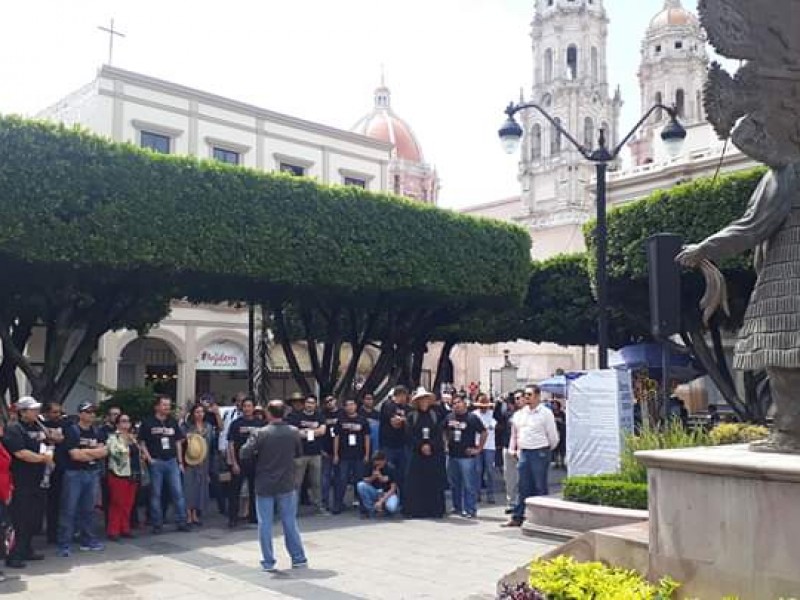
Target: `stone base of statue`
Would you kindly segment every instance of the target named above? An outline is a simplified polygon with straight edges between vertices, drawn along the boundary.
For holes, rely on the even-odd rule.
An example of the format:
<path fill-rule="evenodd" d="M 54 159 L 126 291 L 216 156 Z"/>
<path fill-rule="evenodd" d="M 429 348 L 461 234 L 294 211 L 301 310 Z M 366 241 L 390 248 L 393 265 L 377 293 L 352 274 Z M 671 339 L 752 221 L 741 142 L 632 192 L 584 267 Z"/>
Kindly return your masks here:
<path fill-rule="evenodd" d="M 649 486 L 649 576 L 652 580 L 666 574 L 683 583 L 679 597 L 719 598 L 725 595 L 736 595 L 742 600 L 767 600 L 800 596 L 800 455 L 751 452 L 746 445 L 721 447 L 639 452 L 636 457 L 648 468 Z"/>

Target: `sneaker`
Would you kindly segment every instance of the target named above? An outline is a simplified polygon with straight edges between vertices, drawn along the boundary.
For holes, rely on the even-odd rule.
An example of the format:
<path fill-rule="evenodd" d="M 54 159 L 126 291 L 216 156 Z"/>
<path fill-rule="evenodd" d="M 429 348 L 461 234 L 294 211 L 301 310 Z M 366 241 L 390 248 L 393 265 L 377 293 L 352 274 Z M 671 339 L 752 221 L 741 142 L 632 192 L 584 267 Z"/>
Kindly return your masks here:
<path fill-rule="evenodd" d="M 60 545 L 58 548 L 57 552 L 57 556 L 64 558 L 66 558 L 70 557 L 71 551 L 69 546 L 67 545 Z"/>
<path fill-rule="evenodd" d="M 83 543 L 79 546 L 79 550 L 84 552 L 88 551 L 95 552 L 104 551 L 104 545 L 98 541 L 95 540 L 88 543 Z"/>
<path fill-rule="evenodd" d="M 465 512 L 464 514 L 463 512 L 463 517 L 469 519 L 476 519 L 477 517 L 477 513 L 473 513 Z"/>
<path fill-rule="evenodd" d="M 303 561 L 293 562 L 292 565 L 292 569 L 303 569 L 308 567 L 308 561 L 306 560 L 301 560 Z"/>
<path fill-rule="evenodd" d="M 189 532 L 191 531 L 191 527 L 187 524 L 183 523 L 185 524 L 179 524 L 176 529 L 179 532 Z"/>
<path fill-rule="evenodd" d="M 509 528 L 516 527 L 520 527 L 522 526 L 522 522 L 521 520 L 512 518 L 507 522 L 500 526 L 502 527 Z"/>
<path fill-rule="evenodd" d="M 266 566 L 262 564 L 262 570 L 263 572 L 272 573 L 277 573 L 278 571 L 277 567 L 273 564 L 272 566 Z"/>

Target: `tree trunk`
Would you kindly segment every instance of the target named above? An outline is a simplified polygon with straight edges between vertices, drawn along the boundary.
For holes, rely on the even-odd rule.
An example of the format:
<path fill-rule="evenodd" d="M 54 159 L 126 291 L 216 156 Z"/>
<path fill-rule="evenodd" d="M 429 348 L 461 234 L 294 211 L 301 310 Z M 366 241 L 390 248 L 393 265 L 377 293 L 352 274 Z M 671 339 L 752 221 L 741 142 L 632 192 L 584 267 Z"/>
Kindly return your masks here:
<path fill-rule="evenodd" d="M 283 307 L 275 308 L 274 315 L 274 321 L 278 340 L 285 355 L 291 372 L 294 379 L 304 396 L 310 396 L 313 392 L 301 369 L 295 353 L 288 335 Z"/>
<path fill-rule="evenodd" d="M 444 383 L 452 383 L 452 363 L 450 360 L 450 355 L 456 344 L 455 341 L 449 339 L 444 341 L 440 353 L 437 363 L 436 374 L 432 390 L 434 394 L 439 394 Z"/>

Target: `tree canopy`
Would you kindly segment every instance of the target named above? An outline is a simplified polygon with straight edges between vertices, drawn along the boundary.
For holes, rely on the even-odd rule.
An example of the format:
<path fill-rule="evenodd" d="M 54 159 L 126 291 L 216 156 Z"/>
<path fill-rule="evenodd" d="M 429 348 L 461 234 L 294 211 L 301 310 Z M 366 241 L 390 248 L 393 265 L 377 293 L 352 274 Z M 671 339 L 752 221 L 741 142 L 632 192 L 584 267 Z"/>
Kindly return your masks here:
<path fill-rule="evenodd" d="M 31 267 L 57 265 L 66 269 L 103 269 L 127 272 L 144 270 L 168 274 L 187 296 L 204 300 L 249 299 L 269 295 L 291 296 L 307 293 L 353 296 L 394 294 L 423 299 L 518 303 L 523 294 L 530 238 L 521 228 L 491 220 L 473 218 L 385 194 L 377 194 L 352 186 L 324 186 L 306 178 L 263 172 L 190 157 L 157 154 L 58 125 L 0 117 L 0 258 Z"/>
<path fill-rule="evenodd" d="M 13 369 L 22 368 L 41 400 L 63 400 L 106 331 L 122 328 L 144 330 L 166 315 L 171 297 L 205 302 L 246 300 L 266 304 L 278 314 L 288 305 L 328 310 L 327 328 L 340 323 L 345 308 L 359 307 L 349 322 L 361 339 L 356 321 L 386 323 L 384 338 L 394 360 L 438 324 L 458 320 L 459 310 L 519 305 L 524 294 L 529 262 L 529 236 L 521 228 L 495 221 L 472 218 L 386 194 L 377 194 L 355 187 L 321 185 L 309 179 L 267 173 L 196 158 L 158 154 L 59 125 L 0 117 L 0 264 L 5 274 L 0 299 L 0 337 L 3 359 L 0 369 L 0 397 L 14 384 Z M 45 328 L 44 365 L 33 364 L 24 352 L 34 326 Z M 331 371 L 338 365 L 326 353 L 321 362 Z"/>

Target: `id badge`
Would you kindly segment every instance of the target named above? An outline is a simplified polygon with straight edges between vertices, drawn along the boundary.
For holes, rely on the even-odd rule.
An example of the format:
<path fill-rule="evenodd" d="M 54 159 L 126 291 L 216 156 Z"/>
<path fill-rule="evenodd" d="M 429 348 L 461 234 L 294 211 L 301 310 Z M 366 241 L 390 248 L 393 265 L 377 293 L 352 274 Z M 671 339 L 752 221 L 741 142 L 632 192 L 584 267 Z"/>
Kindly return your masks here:
<path fill-rule="evenodd" d="M 306 438 L 308 442 L 313 442 L 315 438 L 314 431 L 312 430 L 307 430 L 306 434 Z"/>
<path fill-rule="evenodd" d="M 462 434 L 461 430 L 457 430 L 454 430 L 454 440 L 457 444 L 458 443 L 461 441 L 461 434 Z"/>
<path fill-rule="evenodd" d="M 169 450 L 170 448 L 170 438 L 168 437 L 162 437 L 161 440 L 161 446 L 163 450 Z"/>
<path fill-rule="evenodd" d="M 348 435 L 348 445 L 352 447 L 355 447 L 357 443 L 356 436 L 356 435 L 352 433 Z"/>
<path fill-rule="evenodd" d="M 422 436 L 424 440 L 428 440 L 430 437 L 430 428 L 426 427 L 425 426 L 422 430 Z"/>
<path fill-rule="evenodd" d="M 330 430 L 330 436 L 331 438 L 335 438 L 336 436 L 336 432 L 332 427 Z"/>

